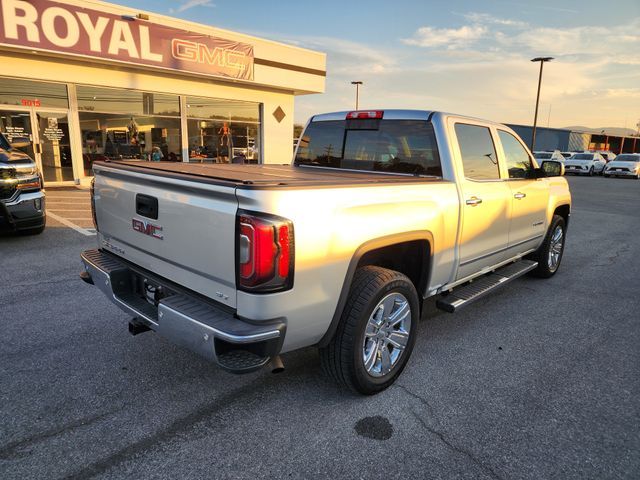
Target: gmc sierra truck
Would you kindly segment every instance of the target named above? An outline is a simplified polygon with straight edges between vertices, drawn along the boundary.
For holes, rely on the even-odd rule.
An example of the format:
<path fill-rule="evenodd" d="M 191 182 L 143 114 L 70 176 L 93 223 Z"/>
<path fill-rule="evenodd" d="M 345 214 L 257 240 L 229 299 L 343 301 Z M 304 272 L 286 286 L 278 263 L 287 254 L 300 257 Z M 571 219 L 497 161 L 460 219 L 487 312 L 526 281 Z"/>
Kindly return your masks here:
<path fill-rule="evenodd" d="M 28 138 L 13 138 L 11 144 L 4 135 L 0 132 L 0 232 L 8 232 L 26 234 L 39 234 L 43 232 L 46 224 L 45 201 L 45 195 L 42 178 L 33 159 L 18 149 L 31 143 Z"/>
<path fill-rule="evenodd" d="M 99 248 L 83 252 L 83 280 L 100 288 L 113 302 L 130 315 L 129 331 L 134 334 L 151 330 L 210 359 L 230 372 L 249 372 L 270 363 L 281 368 L 279 354 L 304 347 L 317 345 L 325 373 L 359 393 L 373 394 L 389 386 L 403 370 L 414 346 L 423 299 L 437 295 L 437 307 L 452 313 L 527 272 L 543 278 L 554 276 L 561 262 L 572 203 L 561 162 L 544 162 L 540 167 L 519 137 L 505 125 L 456 115 L 430 111 L 376 110 L 314 115 L 301 137 L 291 165 L 218 165 L 120 161 L 96 162 L 92 201 Z"/>

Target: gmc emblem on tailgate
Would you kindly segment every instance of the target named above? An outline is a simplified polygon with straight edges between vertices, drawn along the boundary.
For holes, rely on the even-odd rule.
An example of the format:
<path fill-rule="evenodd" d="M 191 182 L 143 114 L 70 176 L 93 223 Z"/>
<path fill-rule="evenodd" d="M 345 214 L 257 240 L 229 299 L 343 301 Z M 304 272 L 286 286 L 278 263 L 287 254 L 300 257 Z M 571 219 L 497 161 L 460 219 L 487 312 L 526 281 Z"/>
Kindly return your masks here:
<path fill-rule="evenodd" d="M 133 218 L 132 221 L 132 226 L 133 230 L 137 231 L 146 235 L 159 239 L 163 240 L 163 234 L 161 233 L 163 229 L 162 226 L 152 224 L 145 221 Z"/>

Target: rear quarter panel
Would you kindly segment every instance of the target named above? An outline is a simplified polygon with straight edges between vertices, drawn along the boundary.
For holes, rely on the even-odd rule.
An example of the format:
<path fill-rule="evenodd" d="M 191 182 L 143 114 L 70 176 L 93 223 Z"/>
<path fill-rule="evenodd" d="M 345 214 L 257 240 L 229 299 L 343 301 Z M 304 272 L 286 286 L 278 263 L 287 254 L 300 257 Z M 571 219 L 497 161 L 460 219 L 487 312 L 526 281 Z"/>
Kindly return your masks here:
<path fill-rule="evenodd" d="M 452 275 L 459 208 L 456 184 L 446 181 L 426 181 L 422 183 L 403 183 L 381 186 L 354 186 L 339 188 L 252 190 L 237 189 L 236 193 L 240 208 L 279 215 L 293 221 L 295 236 L 295 273 L 293 290 L 261 296 L 238 291 L 237 310 L 239 316 L 259 320 L 279 317 L 286 311 L 287 332 L 283 352 L 317 343 L 327 330 L 335 312 L 349 265 L 356 251 L 363 245 L 371 240 L 409 232 L 424 231 L 434 238 L 430 285 L 447 283 Z"/>

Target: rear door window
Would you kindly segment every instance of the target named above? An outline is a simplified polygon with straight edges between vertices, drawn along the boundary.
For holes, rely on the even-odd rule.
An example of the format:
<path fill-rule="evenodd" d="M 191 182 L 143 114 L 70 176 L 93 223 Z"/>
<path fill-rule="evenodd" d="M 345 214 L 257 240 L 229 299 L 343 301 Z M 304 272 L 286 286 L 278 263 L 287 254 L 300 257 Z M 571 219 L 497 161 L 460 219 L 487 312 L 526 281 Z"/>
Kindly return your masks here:
<path fill-rule="evenodd" d="M 433 127 L 430 122 L 417 120 L 356 120 L 323 121 L 311 122 L 301 138 L 294 164 L 346 169 L 433 176 L 443 176 Z"/>
<path fill-rule="evenodd" d="M 457 123 L 455 129 L 461 153 L 464 172 L 466 178 L 477 180 L 490 180 L 499 179 L 500 177 L 497 155 L 489 128 L 480 126 Z"/>

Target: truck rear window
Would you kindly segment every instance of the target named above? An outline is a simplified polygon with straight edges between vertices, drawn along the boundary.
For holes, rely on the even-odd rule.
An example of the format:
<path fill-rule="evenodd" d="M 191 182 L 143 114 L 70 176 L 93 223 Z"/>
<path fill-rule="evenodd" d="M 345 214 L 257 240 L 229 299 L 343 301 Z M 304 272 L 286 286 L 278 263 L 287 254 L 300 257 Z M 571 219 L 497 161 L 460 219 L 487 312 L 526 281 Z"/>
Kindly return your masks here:
<path fill-rule="evenodd" d="M 345 169 L 433 176 L 443 176 L 433 127 L 430 122 L 417 120 L 359 120 L 318 121 L 310 123 L 300 140 L 295 160 L 295 165 L 304 165 Z"/>

